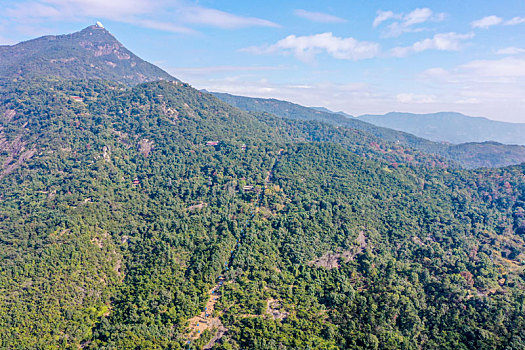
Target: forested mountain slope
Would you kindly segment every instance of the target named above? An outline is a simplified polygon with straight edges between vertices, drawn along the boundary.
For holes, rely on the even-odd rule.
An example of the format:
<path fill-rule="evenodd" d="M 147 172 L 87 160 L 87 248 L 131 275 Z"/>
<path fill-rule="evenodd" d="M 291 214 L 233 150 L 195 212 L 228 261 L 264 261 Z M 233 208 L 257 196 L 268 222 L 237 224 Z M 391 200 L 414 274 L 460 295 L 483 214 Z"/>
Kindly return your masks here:
<path fill-rule="evenodd" d="M 220 275 L 225 279 L 214 312 L 227 330 L 213 346 L 218 349 L 377 348 L 521 349 L 524 344 L 525 166 L 471 171 L 456 169 L 439 159 L 358 131 L 312 121 L 287 120 L 264 113 L 250 114 L 179 82 L 156 82 L 130 87 L 103 81 L 23 81 L 2 83 L 0 121 L 0 289 L 0 348 L 187 348 L 187 321 L 200 313 Z M 206 331 L 190 344 L 196 349 L 205 346 L 216 330 Z"/>
<path fill-rule="evenodd" d="M 140 83 L 160 80 L 179 81 L 156 66 L 141 59 L 128 50 L 98 23 L 74 34 L 41 37 L 11 46 L 0 46 L 0 77 L 8 80 L 21 79 L 39 79 L 43 77 L 65 79 L 100 79 L 117 82 L 132 86 Z M 293 119 L 324 122 L 330 124 L 364 131 L 382 140 L 418 149 L 422 152 L 439 155 L 468 168 L 485 167 L 496 167 L 517 164 L 525 161 L 525 146 L 511 146 L 495 143 L 471 143 L 467 145 L 451 145 L 433 142 L 402 132 L 377 126 L 339 114 L 329 113 L 283 101 L 274 100 L 254 99 L 217 93 L 218 97 L 235 106 L 251 111 L 272 113 L 278 116 Z"/>
<path fill-rule="evenodd" d="M 105 29 L 98 25 L 94 25 L 74 34 L 45 36 L 10 46 L 0 46 L 0 78 L 14 79 L 21 78 L 59 77 L 69 79 L 102 79 L 133 85 L 144 82 L 162 80 L 178 80 L 154 65 L 141 59 L 128 50 Z"/>
<path fill-rule="evenodd" d="M 486 118 L 478 117 L 471 117 L 459 113 L 447 112 L 419 114 L 392 112 L 384 115 L 363 115 L 358 117 L 359 120 L 365 121 L 376 125 L 406 132 L 434 141 L 445 141 L 453 143 L 458 143 L 492 141 L 507 144 L 512 144 L 525 145 L 525 123 L 509 123 L 491 120 Z"/>
<path fill-rule="evenodd" d="M 313 120 L 325 122 L 334 125 L 362 130 L 384 140 L 398 143 L 417 149 L 423 152 L 439 155 L 456 162 L 467 168 L 490 167 L 501 167 L 525 162 L 525 147 L 506 145 L 494 142 L 470 143 L 454 145 L 430 141 L 405 132 L 374 125 L 359 119 L 347 117 L 338 113 L 329 113 L 318 109 L 301 106 L 290 102 L 272 99 L 253 98 L 213 92 L 213 94 L 224 101 L 239 108 L 250 111 L 267 112 L 286 118 L 301 120 Z"/>

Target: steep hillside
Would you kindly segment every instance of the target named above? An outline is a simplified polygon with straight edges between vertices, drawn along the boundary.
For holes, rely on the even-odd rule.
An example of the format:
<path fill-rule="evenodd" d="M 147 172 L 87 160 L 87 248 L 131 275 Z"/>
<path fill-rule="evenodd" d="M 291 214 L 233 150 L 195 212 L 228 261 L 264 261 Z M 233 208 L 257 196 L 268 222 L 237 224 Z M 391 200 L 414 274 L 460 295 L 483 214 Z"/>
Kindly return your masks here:
<path fill-rule="evenodd" d="M 42 77 L 55 77 L 69 79 L 100 79 L 122 83 L 129 85 L 160 80 L 178 81 L 161 69 L 141 59 L 128 50 L 100 25 L 93 25 L 79 32 L 67 35 L 47 36 L 10 46 L 0 46 L 0 79 L 38 79 Z M 525 161 L 525 148 L 521 147 L 508 148 L 504 145 L 469 144 L 468 146 L 459 145 L 452 148 L 448 145 L 429 141 L 410 134 L 376 126 L 341 114 L 329 113 L 277 100 L 252 99 L 224 94 L 216 94 L 220 98 L 237 107 L 251 111 L 272 113 L 278 116 L 293 119 L 324 122 L 330 124 L 364 131 L 382 140 L 418 149 L 423 152 L 439 155 L 468 168 L 483 167 L 496 167 L 517 164 Z"/>
<path fill-rule="evenodd" d="M 359 120 L 365 121 L 381 127 L 385 127 L 410 133 L 420 137 L 435 141 L 445 141 L 453 143 L 460 143 L 492 141 L 507 144 L 512 144 L 525 145 L 525 124 L 500 122 L 480 117 L 470 117 L 459 113 L 445 112 L 426 114 L 417 114 L 393 112 L 382 115 L 363 115 L 358 117 Z"/>
<path fill-rule="evenodd" d="M 268 112 L 286 118 L 301 120 L 314 120 L 340 126 L 362 130 L 384 140 L 401 144 L 424 152 L 438 155 L 454 161 L 467 168 L 490 167 L 501 167 L 525 162 L 525 146 L 510 146 L 492 143 L 474 143 L 451 145 L 446 143 L 434 142 L 400 131 L 374 125 L 355 118 L 350 118 L 338 113 L 329 113 L 318 109 L 305 107 L 285 101 L 269 99 L 252 98 L 221 93 L 212 93 L 217 97 L 226 102 L 239 108 L 251 111 Z"/>
<path fill-rule="evenodd" d="M 329 113 L 342 115 L 347 117 L 349 118 L 353 118 L 355 117 L 351 115 L 342 111 L 335 112 L 325 107 L 308 107 L 319 111 L 320 111 Z"/>
<path fill-rule="evenodd" d="M 362 132 L 315 122 L 295 121 L 241 111 L 179 82 L 144 83 L 133 88 L 101 81 L 40 81 L 2 85 L 0 205 L 0 284 L 3 290 L 0 305 L 0 347 L 25 349 L 77 347 L 92 348 L 181 348 L 191 341 L 191 347 L 201 348 L 217 335 L 216 349 L 376 348 L 382 343 L 391 348 L 450 348 L 522 348 L 524 284 L 525 182 L 523 167 L 477 171 L 457 170 L 427 166 L 432 159 L 415 153 L 401 162 L 411 149 L 388 153 L 391 145 Z M 216 325 L 198 334 L 190 320 L 202 314 L 209 300 L 216 302 L 212 317 Z M 219 285 L 216 295 L 208 292 Z M 389 156 L 401 161 L 394 165 Z"/>
<path fill-rule="evenodd" d="M 0 334 L 1 349 L 415 349 L 524 349 L 525 341 L 525 165 L 494 169 L 465 170 L 454 165 L 453 158 L 467 165 L 511 162 L 516 154 L 498 160 L 476 153 L 483 145 L 503 158 L 508 146 L 492 143 L 453 146 L 435 143 L 405 133 L 279 101 L 239 99 L 256 111 L 239 109 L 166 75 L 146 62 L 139 71 L 140 62 L 99 25 L 68 36 L 47 37 L 6 48 L 15 76 L 3 60 L 6 77 L 0 80 Z M 439 148 L 450 160 L 421 151 Z M 161 77 L 164 81 L 137 82 Z"/>
<path fill-rule="evenodd" d="M 301 120 L 312 120 L 325 122 L 336 125 L 349 127 L 370 132 L 375 131 L 376 136 L 380 136 L 385 140 L 393 142 L 406 139 L 407 143 L 415 144 L 426 141 L 405 133 L 397 132 L 393 130 L 384 128 L 379 128 L 369 123 L 363 122 L 356 119 L 348 118 L 340 114 L 302 106 L 286 101 L 271 99 L 254 98 L 221 93 L 212 92 L 213 95 L 226 102 L 241 109 L 257 112 L 265 112 L 290 119 Z"/>
<path fill-rule="evenodd" d="M 177 80 L 161 69 L 141 59 L 128 50 L 105 29 L 98 25 L 94 25 L 72 34 L 54 36 L 46 36 L 24 42 L 11 46 L 0 46 L 0 78 L 16 79 L 21 77 L 25 78 L 46 77 L 59 77 L 69 79 L 103 79 L 133 85 L 144 82 L 160 80 Z"/>
<path fill-rule="evenodd" d="M 196 125 L 185 125 L 185 136 L 201 140 L 220 140 L 225 136 L 234 133 L 238 137 L 254 137 L 260 140 L 275 142 L 329 141 L 340 144 L 354 153 L 366 158 L 379 160 L 394 164 L 424 165 L 445 167 L 449 164 L 442 158 L 430 155 L 393 143 L 386 142 L 362 131 L 338 127 L 314 121 L 301 121 L 284 119 L 265 113 L 250 113 L 231 106 L 208 94 L 200 92 L 181 82 L 160 82 L 137 86 L 133 91 L 110 82 L 98 81 L 75 81 L 69 82 L 46 79 L 0 83 L 0 98 L 4 101 L 0 109 L 0 115 L 6 124 L 6 130 L 0 130 L 1 147 L 3 151 L 0 155 L 0 161 L 3 165 L 0 177 L 8 174 L 25 162 L 26 158 L 41 150 L 33 149 L 38 145 L 46 146 L 54 141 L 53 129 L 48 129 L 46 119 L 42 120 L 40 113 L 47 115 L 68 116 L 85 113 L 85 108 L 103 108 L 98 105 L 101 98 L 101 88 L 106 96 L 103 103 L 106 108 L 116 103 L 129 104 L 127 100 L 122 101 L 126 93 L 155 86 L 160 89 L 152 105 L 147 107 L 161 114 L 171 116 L 177 121 L 180 115 L 194 116 Z M 36 123 L 35 128 L 17 127 L 11 123 L 18 115 L 28 113 L 35 118 L 26 120 L 29 126 Z M 230 118 L 239 118 L 238 128 L 233 128 L 224 121 L 226 115 Z M 163 89 L 170 91 L 170 102 L 178 104 L 169 108 Z M 99 114 L 106 115 L 109 111 L 102 109 Z M 199 108 L 199 115 L 191 110 L 195 108 Z M 36 112 L 40 108 L 44 108 L 43 112 Z"/>

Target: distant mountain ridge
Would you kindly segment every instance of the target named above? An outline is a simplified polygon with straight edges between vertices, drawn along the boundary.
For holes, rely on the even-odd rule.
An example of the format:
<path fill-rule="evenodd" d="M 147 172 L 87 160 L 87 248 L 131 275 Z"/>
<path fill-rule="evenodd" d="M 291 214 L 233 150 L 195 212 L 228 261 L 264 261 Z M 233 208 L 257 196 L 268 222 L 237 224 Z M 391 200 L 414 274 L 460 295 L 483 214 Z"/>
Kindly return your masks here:
<path fill-rule="evenodd" d="M 124 47 L 118 40 L 99 24 L 88 27 L 78 32 L 64 35 L 50 35 L 23 42 L 10 46 L 0 46 L 0 78 L 14 79 L 19 78 L 32 78 L 46 76 L 54 76 L 69 79 L 103 79 L 131 85 L 160 80 L 178 80 L 158 67 L 143 60 Z"/>
<path fill-rule="evenodd" d="M 370 122 L 356 118 L 350 118 L 340 113 L 326 112 L 324 108 L 303 106 L 286 101 L 274 99 L 253 98 L 213 92 L 216 97 L 236 107 L 250 111 L 271 113 L 288 119 L 307 120 L 313 120 L 344 127 L 362 130 L 384 140 L 397 143 L 414 148 L 427 153 L 436 154 L 459 163 L 466 168 L 487 167 L 501 167 L 525 162 L 525 147 L 516 145 L 507 145 L 492 141 L 464 143 L 453 145 L 442 142 L 432 141 L 410 133 L 376 125 Z"/>
<path fill-rule="evenodd" d="M 356 118 L 376 125 L 410 133 L 420 137 L 434 141 L 443 141 L 456 143 L 494 141 L 499 143 L 525 145 L 525 123 L 510 123 L 492 120 L 482 117 L 472 117 L 453 112 L 444 112 L 425 114 L 419 114 L 393 112 L 383 115 L 362 115 Z"/>

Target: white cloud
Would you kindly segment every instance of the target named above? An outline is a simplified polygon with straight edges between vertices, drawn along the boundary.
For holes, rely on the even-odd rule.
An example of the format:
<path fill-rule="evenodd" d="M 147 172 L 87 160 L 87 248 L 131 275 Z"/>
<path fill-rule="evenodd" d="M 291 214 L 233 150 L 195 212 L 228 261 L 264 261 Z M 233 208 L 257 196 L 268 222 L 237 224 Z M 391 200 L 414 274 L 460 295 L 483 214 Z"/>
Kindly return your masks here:
<path fill-rule="evenodd" d="M 182 16 L 186 22 L 205 25 L 227 29 L 233 29 L 257 26 L 268 27 L 279 27 L 279 25 L 273 22 L 255 17 L 242 17 L 229 13 L 214 9 L 201 7 L 189 7 L 182 10 L 183 15 Z"/>
<path fill-rule="evenodd" d="M 160 5 L 164 2 L 160 1 L 123 0 L 47 0 L 43 0 L 39 3 L 44 3 L 49 6 L 52 6 L 65 15 L 100 16 L 118 18 L 118 17 L 134 15 L 150 13 L 159 9 Z M 25 7 L 24 2 L 20 5 Z"/>
<path fill-rule="evenodd" d="M 195 32 L 190 28 L 157 18 L 156 14 L 160 12 L 160 7 L 163 3 L 163 0 L 148 1 L 133 0 L 42 0 L 38 1 L 21 2 L 14 7 L 6 9 L 6 14 L 14 21 L 18 23 L 43 23 L 52 20 L 56 21 L 67 20 L 85 21 L 89 18 L 114 20 L 114 21 L 136 25 L 141 27 L 154 29 L 171 32 L 184 33 L 190 33 Z"/>
<path fill-rule="evenodd" d="M 270 27 L 279 27 L 279 25 L 270 21 L 255 17 L 246 17 L 206 7 L 191 5 L 182 1 L 156 0 L 32 0 L 28 1 L 22 1 L 15 5 L 8 7 L 4 11 L 9 21 L 18 24 L 26 23 L 37 24 L 49 23 L 50 20 L 56 21 L 67 20 L 74 21 L 101 20 L 105 19 L 163 31 L 179 33 L 196 33 L 189 25 L 203 25 L 226 29 L 235 29 L 255 26 Z"/>
<path fill-rule="evenodd" d="M 333 57 L 337 59 L 358 60 L 376 57 L 380 50 L 379 44 L 372 42 L 359 41 L 351 37 L 345 38 L 338 37 L 329 32 L 307 36 L 299 36 L 291 35 L 270 46 L 256 47 L 251 47 L 241 50 L 243 51 L 258 54 L 273 53 L 278 52 L 287 53 L 291 53 L 301 60 L 308 61 L 312 60 L 315 55 L 325 52 Z"/>
<path fill-rule="evenodd" d="M 525 77 L 525 59 L 520 59 L 512 57 L 508 57 L 497 60 L 478 60 L 459 66 L 459 68 L 479 77 L 490 77 L 499 79 L 504 78 L 512 78 L 512 79 Z"/>
<path fill-rule="evenodd" d="M 505 47 L 507 48 L 503 48 L 496 51 L 496 54 L 501 55 L 515 55 L 525 53 L 525 49 L 516 47 Z"/>
<path fill-rule="evenodd" d="M 411 87 L 408 92 L 395 84 L 391 86 L 385 85 L 373 85 L 359 81 L 346 84 L 323 82 L 323 72 L 316 72 L 316 77 L 307 77 L 292 84 L 287 82 L 282 84 L 263 79 L 256 75 L 237 75 L 228 78 L 202 75 L 189 82 L 194 86 L 212 91 L 226 92 L 239 95 L 287 100 L 307 106 L 323 106 L 336 111 L 342 110 L 353 115 L 369 114 L 380 114 L 393 111 L 405 111 L 415 113 L 429 113 L 441 111 L 455 111 L 474 116 L 485 116 L 493 119 L 520 122 L 524 122 L 525 108 L 525 83 L 523 77 L 525 69 L 514 61 L 493 60 L 495 61 L 474 61 L 462 66 L 448 69 L 436 67 L 427 70 L 411 81 Z M 503 79 L 497 75 L 503 71 L 503 75 L 510 75 L 517 70 L 520 75 Z M 480 71 L 488 69 L 489 76 L 480 76 Z M 286 69 L 294 70 L 293 66 Z M 503 69 L 504 64 L 509 67 Z M 493 66 L 500 66 L 495 70 Z"/>
<path fill-rule="evenodd" d="M 466 104 L 479 104 L 481 100 L 475 97 L 464 97 L 466 98 L 461 98 L 455 101 L 455 103 L 459 105 Z"/>
<path fill-rule="evenodd" d="M 444 13 L 435 14 L 430 8 L 417 8 L 407 14 L 397 14 L 390 11 L 378 11 L 373 23 L 373 27 L 377 27 L 381 23 L 390 19 L 396 19 L 400 20 L 392 23 L 387 26 L 387 31 L 385 34 L 386 37 L 396 37 L 404 33 L 411 32 L 417 32 L 424 29 L 415 26 L 430 21 L 438 22 L 443 20 L 445 17 Z"/>
<path fill-rule="evenodd" d="M 525 122 L 525 60 L 514 57 L 507 57 L 493 60 L 474 60 L 447 70 L 437 67 L 425 71 L 418 76 L 419 82 L 413 82 L 420 90 L 431 89 L 438 104 L 444 109 L 458 111 L 470 115 L 480 115 L 502 120 L 517 122 Z"/>
<path fill-rule="evenodd" d="M 154 20 L 136 18 L 138 19 L 133 19 L 128 22 L 141 27 L 153 29 L 163 31 L 177 33 L 186 33 L 184 34 L 196 33 L 196 31 L 190 28 L 182 26 L 174 25 L 173 23 Z M 129 21 L 124 21 L 127 22 Z"/>
<path fill-rule="evenodd" d="M 262 75 L 266 75 L 270 72 L 288 70 L 291 68 L 287 66 L 239 66 L 231 65 L 200 67 L 175 67 L 167 65 L 166 62 L 158 63 L 156 63 L 174 76 L 184 81 L 190 82 L 199 81 L 205 78 L 210 79 L 225 79 L 233 74 L 235 74 L 244 79 L 255 76 L 260 72 L 266 72 Z"/>
<path fill-rule="evenodd" d="M 424 71 L 420 74 L 419 73 L 419 77 L 425 79 L 429 78 L 434 79 L 442 79 L 446 78 L 451 74 L 446 70 L 445 69 L 438 67 L 434 67 L 436 68 L 431 68 Z"/>
<path fill-rule="evenodd" d="M 397 37 L 404 33 L 415 32 L 419 32 L 423 30 L 422 28 L 415 28 L 408 26 L 404 26 L 402 23 L 398 22 L 394 22 L 388 26 L 388 31 L 383 35 L 386 37 Z"/>
<path fill-rule="evenodd" d="M 436 101 L 435 96 L 431 95 L 422 94 L 408 93 L 401 93 L 396 95 L 396 100 L 401 103 L 414 103 L 418 104 L 435 103 Z"/>
<path fill-rule="evenodd" d="M 301 9 L 297 9 L 293 11 L 295 15 L 309 20 L 314 22 L 327 23 L 341 23 L 348 22 L 344 19 L 339 17 L 324 13 L 318 12 L 312 12 Z"/>
<path fill-rule="evenodd" d="M 515 25 L 525 23 L 525 17 L 515 17 L 510 20 L 507 21 L 503 24 L 508 25 Z"/>
<path fill-rule="evenodd" d="M 418 77 L 433 83 L 442 82 L 452 83 L 463 86 L 470 86 L 479 87 L 479 84 L 516 84 L 525 87 L 523 79 L 525 76 L 525 58 L 507 57 L 501 59 L 491 60 L 474 60 L 458 66 L 452 69 L 448 70 L 438 67 L 428 69 L 419 74 Z"/>
<path fill-rule="evenodd" d="M 181 72 L 200 75 L 203 74 L 210 74 L 230 72 L 253 71 L 271 71 L 287 69 L 283 66 L 207 66 L 205 67 L 175 67 L 169 68 L 170 71 L 177 72 Z"/>
<path fill-rule="evenodd" d="M 429 8 L 419 8 L 414 10 L 408 14 L 402 19 L 404 19 L 403 24 L 405 26 L 411 26 L 416 24 L 423 23 L 430 19 L 432 17 L 433 13 Z"/>
<path fill-rule="evenodd" d="M 486 29 L 492 26 L 501 24 L 509 26 L 512 25 L 516 25 L 520 24 L 525 23 L 525 17 L 521 17 L 517 16 L 505 21 L 501 18 L 495 15 L 491 15 L 478 20 L 472 22 L 471 25 L 474 28 L 479 28 Z"/>
<path fill-rule="evenodd" d="M 453 51 L 459 50 L 462 46 L 464 40 L 472 38 L 474 35 L 473 33 L 463 34 L 459 34 L 452 32 L 448 33 L 442 33 L 434 35 L 432 38 L 428 38 L 417 42 L 410 46 L 393 48 L 391 51 L 392 56 L 399 57 L 404 57 L 411 53 L 416 53 L 428 50 Z"/>
<path fill-rule="evenodd" d="M 275 98 L 292 102 L 307 106 L 323 106 L 333 110 L 343 110 L 349 113 L 369 113 L 371 105 L 379 105 L 384 102 L 383 97 L 372 87 L 365 83 L 357 82 L 353 82 L 345 84 L 337 84 L 324 82 L 291 84 L 285 83 L 281 84 L 268 81 L 264 79 L 251 80 L 247 80 L 237 77 L 233 77 L 230 79 L 204 79 L 197 81 L 193 81 L 190 83 L 198 88 L 204 88 L 210 91 L 223 92 L 238 95 L 265 98 Z"/>
<path fill-rule="evenodd" d="M 396 18 L 397 15 L 395 14 L 391 11 L 385 11 L 379 10 L 377 11 L 377 15 L 375 18 L 373 22 L 373 26 L 374 28 L 376 27 L 383 22 L 387 20 L 392 18 Z"/>
<path fill-rule="evenodd" d="M 62 16 L 60 12 L 57 8 L 44 4 L 36 2 L 29 2 L 25 3 L 19 4 L 13 8 L 9 8 L 5 9 L 5 14 L 10 17 L 21 18 L 33 18 L 38 17 L 47 18 L 51 18 L 55 17 L 58 18 Z"/>
<path fill-rule="evenodd" d="M 473 28 L 477 28 L 486 29 L 492 26 L 497 25 L 503 22 L 503 19 L 497 16 L 493 15 L 491 15 L 472 22 L 471 25 Z"/>

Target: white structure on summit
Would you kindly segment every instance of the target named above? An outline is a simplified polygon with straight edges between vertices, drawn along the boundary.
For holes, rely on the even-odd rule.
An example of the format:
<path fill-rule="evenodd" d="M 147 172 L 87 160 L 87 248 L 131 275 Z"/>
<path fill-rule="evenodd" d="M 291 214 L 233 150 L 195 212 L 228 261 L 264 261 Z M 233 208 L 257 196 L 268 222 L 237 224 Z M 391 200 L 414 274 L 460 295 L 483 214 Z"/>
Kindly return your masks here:
<path fill-rule="evenodd" d="M 97 21 L 96 24 L 96 26 L 100 28 L 104 28 L 104 27 L 100 21 Z"/>

